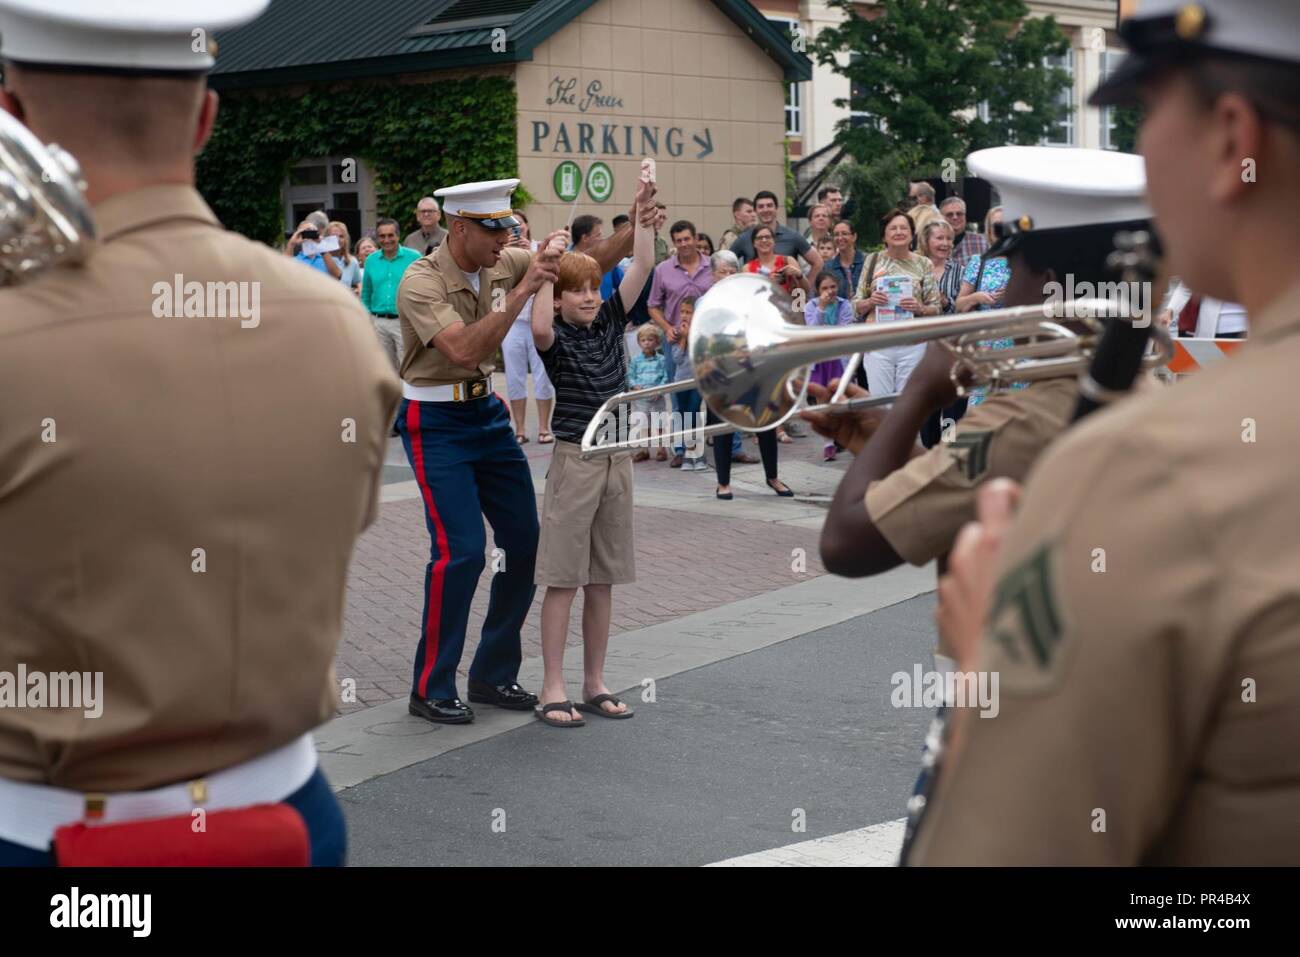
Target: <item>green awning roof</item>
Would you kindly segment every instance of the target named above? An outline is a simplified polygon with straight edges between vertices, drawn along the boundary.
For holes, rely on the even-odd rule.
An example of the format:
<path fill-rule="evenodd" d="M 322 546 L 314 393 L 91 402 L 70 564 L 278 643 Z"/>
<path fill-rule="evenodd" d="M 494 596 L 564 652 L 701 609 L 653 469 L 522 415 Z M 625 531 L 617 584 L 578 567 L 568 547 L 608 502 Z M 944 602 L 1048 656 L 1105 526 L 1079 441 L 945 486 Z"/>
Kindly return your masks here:
<path fill-rule="evenodd" d="M 217 33 L 218 53 L 209 84 L 216 90 L 265 88 L 294 83 L 312 83 L 530 60 L 533 49 L 592 5 L 593 0 L 321 0 L 273 0 L 264 14 L 244 27 Z M 801 81 L 811 79 L 812 60 L 792 49 L 788 37 L 745 0 L 696 0 L 701 3 L 712 2 L 782 68 L 786 80 Z M 505 27 L 505 51 L 492 51 L 493 30 Z"/>

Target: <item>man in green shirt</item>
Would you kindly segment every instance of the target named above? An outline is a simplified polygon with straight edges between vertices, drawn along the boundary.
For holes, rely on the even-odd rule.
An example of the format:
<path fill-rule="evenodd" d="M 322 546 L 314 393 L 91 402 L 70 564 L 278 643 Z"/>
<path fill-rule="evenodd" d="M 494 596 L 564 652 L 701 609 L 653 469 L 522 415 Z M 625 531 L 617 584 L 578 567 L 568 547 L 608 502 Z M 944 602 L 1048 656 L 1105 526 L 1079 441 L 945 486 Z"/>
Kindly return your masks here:
<path fill-rule="evenodd" d="M 396 304 L 398 286 L 407 267 L 421 257 L 417 251 L 400 244 L 397 221 L 390 218 L 382 218 L 377 221 L 377 242 L 380 252 L 368 256 L 363 272 L 361 302 L 371 315 L 378 338 L 396 372 L 400 367 L 403 356 L 402 339 Z"/>

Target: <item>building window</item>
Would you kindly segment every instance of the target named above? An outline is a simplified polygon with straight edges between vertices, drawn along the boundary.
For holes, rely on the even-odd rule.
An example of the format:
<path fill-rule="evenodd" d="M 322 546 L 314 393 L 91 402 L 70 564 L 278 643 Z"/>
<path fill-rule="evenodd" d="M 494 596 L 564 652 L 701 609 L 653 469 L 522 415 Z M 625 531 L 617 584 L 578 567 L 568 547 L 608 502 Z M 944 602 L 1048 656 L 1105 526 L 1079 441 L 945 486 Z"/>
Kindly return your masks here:
<path fill-rule="evenodd" d="M 286 235 L 291 235 L 308 212 L 324 210 L 331 220 L 339 220 L 346 224 L 354 241 L 360 237 L 362 229 L 361 210 L 368 170 L 359 159 L 351 157 L 319 157 L 300 161 L 291 168 L 282 185 Z"/>
<path fill-rule="evenodd" d="M 1100 144 L 1103 149 L 1118 149 L 1115 139 L 1116 131 L 1116 114 L 1113 107 L 1105 106 L 1100 109 Z M 1101 53 L 1100 64 L 1100 74 L 1103 83 L 1122 62 L 1124 54 L 1120 51 L 1105 50 Z"/>
<path fill-rule="evenodd" d="M 801 120 L 800 83 L 786 83 L 786 90 L 784 112 L 785 131 L 787 136 L 798 136 L 802 135 Z"/>
<path fill-rule="evenodd" d="M 1055 123 L 1053 128 L 1043 140 L 1044 145 L 1052 145 L 1073 146 L 1075 141 L 1074 124 L 1074 52 L 1071 48 L 1061 57 L 1048 57 L 1045 61 L 1046 65 L 1064 69 L 1069 76 L 1069 85 L 1059 93 L 1058 101 L 1067 111 L 1065 117 Z"/>
<path fill-rule="evenodd" d="M 785 99 L 783 120 L 787 136 L 802 136 L 802 108 L 801 83 L 785 83 Z M 790 37 L 792 41 L 800 35 L 800 27 L 798 19 L 778 17 L 768 17 L 768 22 Z"/>

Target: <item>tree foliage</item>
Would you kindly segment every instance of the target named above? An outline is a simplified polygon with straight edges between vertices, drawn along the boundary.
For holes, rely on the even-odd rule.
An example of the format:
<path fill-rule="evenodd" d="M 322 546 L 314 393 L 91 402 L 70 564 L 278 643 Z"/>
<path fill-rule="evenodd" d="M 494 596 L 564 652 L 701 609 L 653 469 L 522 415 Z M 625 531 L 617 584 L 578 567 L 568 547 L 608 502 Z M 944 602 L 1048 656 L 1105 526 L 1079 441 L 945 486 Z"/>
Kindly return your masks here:
<path fill-rule="evenodd" d="M 1136 141 L 1143 114 L 1140 106 L 1119 106 L 1110 108 L 1113 112 L 1115 125 L 1113 147 L 1119 151 L 1132 153 L 1136 152 Z"/>
<path fill-rule="evenodd" d="M 293 96 L 258 93 L 223 94 L 214 134 L 196 164 L 198 187 L 225 227 L 272 245 L 281 242 L 284 230 L 281 186 L 291 166 L 302 159 L 324 156 L 352 157 L 365 162 L 373 174 L 379 215 L 395 217 L 407 230 L 415 228 L 414 210 L 419 198 L 444 185 L 514 176 L 517 168 L 515 87 L 509 77 L 487 77 L 441 80 L 436 84 L 363 84 Z M 514 200 L 522 205 L 529 198 L 521 185 Z"/>
<path fill-rule="evenodd" d="M 851 80 L 854 96 L 835 103 L 870 115 L 840 122 L 836 138 L 856 161 L 870 169 L 852 174 L 860 180 L 883 184 L 898 179 L 937 176 L 976 149 L 999 145 L 1037 143 L 1068 113 L 1058 96 L 1070 84 L 1066 71 L 1044 65 L 1045 57 L 1064 55 L 1070 44 L 1052 17 L 1032 18 L 1024 0 L 880 0 L 869 16 L 860 15 L 852 0 L 829 0 L 846 15 L 841 23 L 823 30 L 812 45 L 816 59 Z M 859 216 L 876 217 L 901 194 L 855 197 Z M 874 235 L 874 221 L 859 223 Z"/>

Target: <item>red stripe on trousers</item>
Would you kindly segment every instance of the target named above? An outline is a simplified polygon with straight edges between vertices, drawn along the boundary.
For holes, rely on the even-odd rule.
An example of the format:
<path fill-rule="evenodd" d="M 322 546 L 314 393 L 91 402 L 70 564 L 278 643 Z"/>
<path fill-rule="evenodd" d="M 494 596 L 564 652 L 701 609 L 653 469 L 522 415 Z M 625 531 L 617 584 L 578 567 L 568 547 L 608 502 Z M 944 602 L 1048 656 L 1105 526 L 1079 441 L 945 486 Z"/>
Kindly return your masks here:
<path fill-rule="evenodd" d="M 432 518 L 439 557 L 434 563 L 427 597 L 428 609 L 425 634 L 425 662 L 417 687 L 421 698 L 427 695 L 427 684 L 436 660 L 439 645 L 441 604 L 445 570 L 450 558 L 446 532 L 433 499 L 432 491 L 427 482 L 424 465 L 424 456 L 420 426 L 420 403 L 415 401 L 408 401 L 407 426 L 411 439 L 412 457 L 417 481 L 422 493 L 428 513 Z"/>

